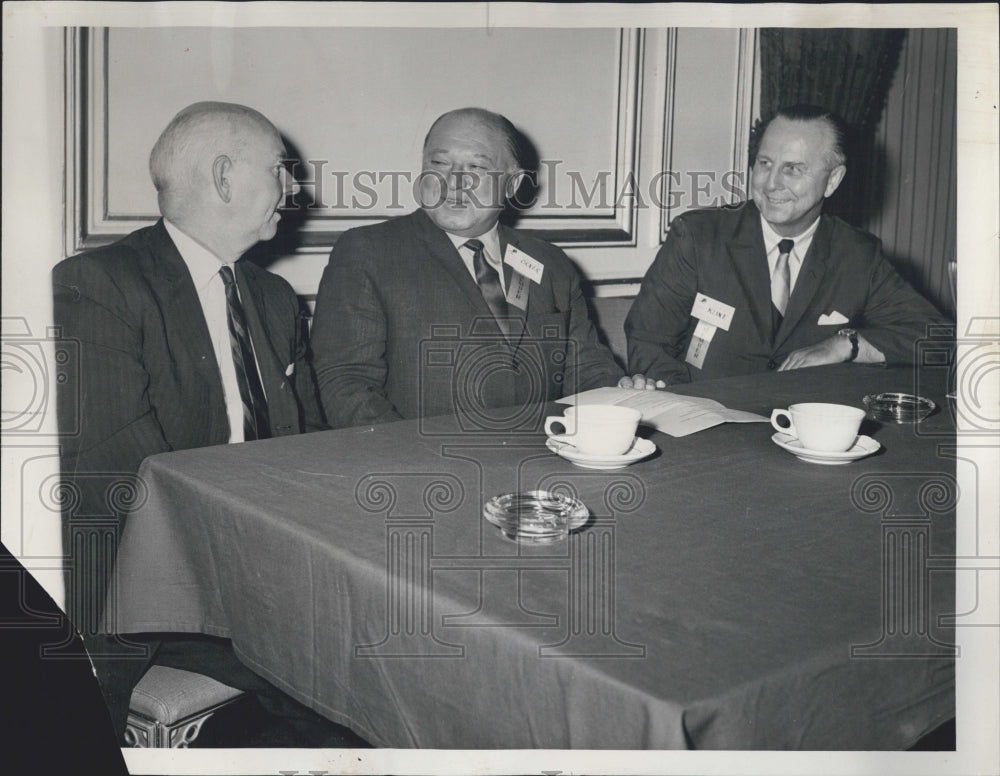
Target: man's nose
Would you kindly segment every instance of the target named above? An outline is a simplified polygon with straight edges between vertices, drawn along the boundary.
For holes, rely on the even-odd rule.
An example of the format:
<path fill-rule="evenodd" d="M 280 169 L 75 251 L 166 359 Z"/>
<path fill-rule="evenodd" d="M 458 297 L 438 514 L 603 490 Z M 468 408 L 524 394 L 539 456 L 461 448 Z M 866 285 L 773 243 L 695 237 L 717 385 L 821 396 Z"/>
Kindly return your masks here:
<path fill-rule="evenodd" d="M 448 176 L 449 184 L 450 188 L 454 191 L 467 191 L 473 189 L 476 184 L 475 174 L 467 170 L 461 169 L 453 169 Z"/>
<path fill-rule="evenodd" d="M 285 196 L 295 196 L 300 192 L 301 188 L 300 184 L 296 181 L 289 171 L 285 170 L 283 172 L 283 187 Z"/>

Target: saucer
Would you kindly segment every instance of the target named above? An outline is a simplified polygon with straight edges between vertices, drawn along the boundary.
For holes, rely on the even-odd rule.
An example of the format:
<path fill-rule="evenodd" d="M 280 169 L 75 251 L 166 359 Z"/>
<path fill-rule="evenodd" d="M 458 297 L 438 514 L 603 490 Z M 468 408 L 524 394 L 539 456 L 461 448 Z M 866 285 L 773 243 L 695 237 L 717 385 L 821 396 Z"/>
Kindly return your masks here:
<path fill-rule="evenodd" d="M 856 439 L 854 445 L 846 451 L 835 452 L 815 451 L 804 448 L 798 439 L 790 435 L 778 432 L 774 434 L 771 438 L 778 446 L 791 453 L 801 460 L 812 463 L 830 465 L 841 465 L 867 456 L 879 450 L 881 446 L 879 442 L 865 435 L 859 435 Z"/>
<path fill-rule="evenodd" d="M 551 438 L 547 440 L 546 445 L 548 449 L 579 467 L 590 469 L 607 470 L 613 470 L 623 468 L 647 457 L 656 451 L 656 445 L 652 442 L 642 438 L 636 437 L 628 451 L 623 454 L 612 456 L 583 454 L 571 445 L 557 441 Z"/>

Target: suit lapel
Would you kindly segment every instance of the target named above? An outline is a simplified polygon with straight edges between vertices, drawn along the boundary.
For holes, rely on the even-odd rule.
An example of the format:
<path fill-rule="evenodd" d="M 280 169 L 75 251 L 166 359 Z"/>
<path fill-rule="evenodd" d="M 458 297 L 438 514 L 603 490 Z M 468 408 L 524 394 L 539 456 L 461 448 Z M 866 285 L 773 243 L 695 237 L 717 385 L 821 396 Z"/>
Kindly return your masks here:
<path fill-rule="evenodd" d="M 772 330 L 770 282 L 764 242 L 757 209 L 750 202 L 743 210 L 735 233 L 727 243 L 727 248 L 734 267 L 735 274 L 749 303 L 748 307 L 761 342 L 770 342 Z"/>
<path fill-rule="evenodd" d="M 237 283 L 262 382 L 266 395 L 272 434 L 287 433 L 288 429 L 298 427 L 298 406 L 293 392 L 287 389 L 285 369 L 288 365 L 281 355 L 282 346 L 287 347 L 287 343 L 272 339 L 272 332 L 283 332 L 281 321 L 271 320 L 267 300 L 257 276 L 262 270 L 248 260 L 240 260 L 235 263 Z"/>
<path fill-rule="evenodd" d="M 413 215 L 418 227 L 418 233 L 426 252 L 452 280 L 468 303 L 474 308 L 477 316 L 483 316 L 492 318 L 492 314 L 482 295 L 478 286 L 470 274 L 457 250 L 444 231 L 437 227 L 422 210 L 417 210 Z"/>
<path fill-rule="evenodd" d="M 266 301 L 260 286 L 256 279 L 258 268 L 249 261 L 241 260 L 235 263 L 237 283 L 255 355 L 262 373 L 261 377 L 264 385 L 273 385 L 276 374 L 282 376 L 285 365 L 280 363 L 281 359 L 275 349 L 275 344 L 270 337 L 270 327 L 266 323 L 267 311 Z"/>
<path fill-rule="evenodd" d="M 160 220 L 151 233 L 150 248 L 153 255 L 152 274 L 158 274 L 162 282 L 153 281 L 153 287 L 159 290 L 165 320 L 181 322 L 179 329 L 183 335 L 174 339 L 174 347 L 179 348 L 178 361 L 190 364 L 214 384 L 218 385 L 221 399 L 221 381 L 210 334 L 193 281 L 185 263 Z"/>
<path fill-rule="evenodd" d="M 527 328 L 527 320 L 531 309 L 531 281 L 527 285 L 529 290 L 526 309 L 522 310 L 515 305 L 508 303 L 508 308 L 511 321 L 510 343 L 515 350 L 519 347 Z M 504 276 L 504 287 L 509 290 L 513 281 L 514 269 L 503 260 L 506 255 L 508 244 L 519 248 L 518 239 L 516 233 L 501 224 L 498 231 L 501 251 L 501 265 Z"/>
<path fill-rule="evenodd" d="M 473 309 L 475 317 L 491 326 L 490 330 L 500 334 L 500 329 L 478 286 L 455 247 L 445 232 L 436 226 L 422 210 L 417 210 L 414 215 L 418 228 L 418 234 L 427 253 L 440 267 L 453 282 L 464 298 Z"/>
<path fill-rule="evenodd" d="M 806 255 L 789 300 L 785 315 L 775 337 L 774 347 L 776 351 L 792 334 L 811 305 L 812 300 L 822 286 L 822 281 L 826 271 L 829 257 L 831 226 L 828 218 L 821 216 L 821 220 Z"/>
<path fill-rule="evenodd" d="M 149 271 L 151 286 L 159 296 L 163 319 L 170 329 L 169 342 L 176 362 L 200 376 L 203 384 L 209 386 L 209 395 L 205 398 L 212 408 L 210 436 L 215 444 L 228 441 L 229 429 L 220 374 L 211 338 L 198 295 L 188 268 L 166 230 L 161 219 L 150 231 L 147 245 L 151 256 Z"/>

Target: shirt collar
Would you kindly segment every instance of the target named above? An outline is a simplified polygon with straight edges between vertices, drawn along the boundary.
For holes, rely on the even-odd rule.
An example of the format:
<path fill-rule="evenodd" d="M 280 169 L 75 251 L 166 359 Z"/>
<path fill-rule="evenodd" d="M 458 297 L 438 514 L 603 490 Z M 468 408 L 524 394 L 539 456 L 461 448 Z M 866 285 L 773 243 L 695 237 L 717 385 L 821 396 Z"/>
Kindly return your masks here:
<path fill-rule="evenodd" d="M 196 289 L 200 292 L 218 275 L 221 267 L 228 263 L 222 261 L 214 254 L 165 218 L 164 225 L 170 237 L 188 268 Z"/>
<path fill-rule="evenodd" d="M 800 234 L 790 238 L 794 243 L 792 254 L 801 261 L 804 257 L 818 226 L 820 218 L 818 218 Z M 778 243 L 784 238 L 776 233 L 761 214 L 760 219 L 767 256 L 777 250 Z"/>
<path fill-rule="evenodd" d="M 484 244 L 487 260 L 498 267 L 501 262 L 502 256 L 498 228 L 498 223 L 495 223 L 492 228 L 483 234 L 473 238 L 466 237 L 445 232 L 457 249 L 461 249 L 464 244 L 470 239 L 478 239 Z"/>

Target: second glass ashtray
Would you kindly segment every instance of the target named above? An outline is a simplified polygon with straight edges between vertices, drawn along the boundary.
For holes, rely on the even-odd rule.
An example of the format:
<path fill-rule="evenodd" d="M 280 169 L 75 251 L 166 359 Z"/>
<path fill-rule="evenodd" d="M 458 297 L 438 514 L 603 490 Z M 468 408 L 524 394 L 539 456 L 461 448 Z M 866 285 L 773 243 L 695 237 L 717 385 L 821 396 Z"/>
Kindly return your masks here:
<path fill-rule="evenodd" d="M 577 529 L 587 522 L 590 512 L 580 500 L 564 495 L 547 491 L 531 491 L 522 493 L 512 493 L 495 496 L 485 503 L 483 513 L 486 520 L 498 527 L 506 538 L 525 544 L 547 544 L 565 539 L 570 531 Z"/>
<path fill-rule="evenodd" d="M 909 394 L 891 392 L 867 395 L 863 399 L 868 415 L 871 419 L 884 422 L 907 423 L 918 423 L 925 419 L 935 408 L 935 403 L 929 399 Z"/>

